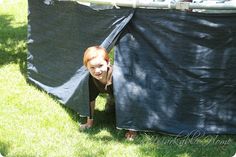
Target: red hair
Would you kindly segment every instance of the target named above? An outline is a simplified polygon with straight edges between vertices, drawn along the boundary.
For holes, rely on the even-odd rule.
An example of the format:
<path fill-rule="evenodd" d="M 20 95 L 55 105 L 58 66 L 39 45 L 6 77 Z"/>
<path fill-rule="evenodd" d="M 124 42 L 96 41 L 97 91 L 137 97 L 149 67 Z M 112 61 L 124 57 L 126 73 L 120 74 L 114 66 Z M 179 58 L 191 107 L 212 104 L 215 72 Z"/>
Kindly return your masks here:
<path fill-rule="evenodd" d="M 83 63 L 87 68 L 87 63 L 91 60 L 99 56 L 100 56 L 105 60 L 108 62 L 109 62 L 109 57 L 107 52 L 105 48 L 98 46 L 93 46 L 88 48 L 87 48 L 84 53 L 83 62 Z"/>

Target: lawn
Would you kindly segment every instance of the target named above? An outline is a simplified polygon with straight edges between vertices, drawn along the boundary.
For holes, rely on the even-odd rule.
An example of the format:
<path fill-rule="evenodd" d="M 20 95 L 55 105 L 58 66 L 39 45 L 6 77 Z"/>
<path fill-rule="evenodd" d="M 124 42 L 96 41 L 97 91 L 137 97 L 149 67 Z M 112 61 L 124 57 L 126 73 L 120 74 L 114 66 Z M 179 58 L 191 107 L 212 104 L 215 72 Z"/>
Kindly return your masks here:
<path fill-rule="evenodd" d="M 26 82 L 27 73 L 26 70 L 27 46 L 26 42 L 27 34 L 27 0 L 0 0 L 0 152 L 2 156 L 11 157 L 86 157 L 94 156 L 123 157 L 142 157 L 140 156 L 160 157 L 230 157 L 234 155 L 236 151 L 236 140 L 235 136 L 225 136 L 185 137 L 180 138 L 156 133 L 140 133 L 137 139 L 133 141 L 126 141 L 124 138 L 125 131 L 116 129 L 115 124 L 114 115 L 104 113 L 104 97 L 99 97 L 95 113 L 96 123 L 94 128 L 86 132 L 79 132 L 79 125 L 84 119 L 80 118 L 78 114 L 60 104 L 44 92 L 39 90 Z"/>

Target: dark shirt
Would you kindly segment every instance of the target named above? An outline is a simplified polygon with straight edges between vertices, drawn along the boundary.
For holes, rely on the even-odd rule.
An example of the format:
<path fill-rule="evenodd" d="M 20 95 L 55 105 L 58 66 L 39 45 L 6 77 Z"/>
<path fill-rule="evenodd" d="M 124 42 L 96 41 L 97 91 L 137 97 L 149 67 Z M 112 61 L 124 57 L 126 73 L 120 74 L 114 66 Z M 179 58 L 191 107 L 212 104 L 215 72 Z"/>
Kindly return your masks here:
<path fill-rule="evenodd" d="M 90 102 L 95 100 L 96 98 L 99 94 L 100 93 L 107 93 L 112 96 L 113 96 L 113 87 L 112 83 L 110 83 L 107 85 L 102 83 L 93 77 L 92 77 L 90 73 L 89 80 L 89 98 Z M 111 75 L 112 73 L 112 68 L 109 68 L 109 73 L 107 73 Z M 113 79 L 110 76 L 107 78 Z"/>

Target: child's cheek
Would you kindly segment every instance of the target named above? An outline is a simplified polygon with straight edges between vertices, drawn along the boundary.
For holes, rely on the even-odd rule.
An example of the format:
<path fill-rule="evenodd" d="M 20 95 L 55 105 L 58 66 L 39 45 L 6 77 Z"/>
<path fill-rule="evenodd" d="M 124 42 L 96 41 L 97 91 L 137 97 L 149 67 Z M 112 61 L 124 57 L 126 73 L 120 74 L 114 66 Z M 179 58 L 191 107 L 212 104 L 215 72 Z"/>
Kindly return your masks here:
<path fill-rule="evenodd" d="M 107 70 L 107 66 L 103 66 L 102 69 L 103 72 L 106 72 Z"/>

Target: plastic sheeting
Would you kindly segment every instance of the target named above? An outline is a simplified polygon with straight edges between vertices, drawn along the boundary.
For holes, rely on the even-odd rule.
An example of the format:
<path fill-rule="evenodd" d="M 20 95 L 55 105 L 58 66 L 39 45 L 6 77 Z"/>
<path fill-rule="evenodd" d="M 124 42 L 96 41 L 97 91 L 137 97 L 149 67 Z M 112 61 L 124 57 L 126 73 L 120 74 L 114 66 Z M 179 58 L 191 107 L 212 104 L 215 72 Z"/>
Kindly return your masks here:
<path fill-rule="evenodd" d="M 36 0 L 32 1 L 28 1 L 29 5 L 29 20 L 28 29 L 29 27 L 28 46 L 29 53 L 28 60 L 28 69 L 29 81 L 33 83 L 58 99 L 62 103 L 84 116 L 89 115 L 88 101 L 89 99 L 88 92 L 88 72 L 83 65 L 82 60 L 84 50 L 89 46 L 94 45 L 102 45 L 109 50 L 113 46 L 113 42 L 118 38 L 121 31 L 132 16 L 132 10 L 125 9 L 123 10 L 104 10 L 100 12 L 96 11 L 84 6 L 79 5 L 75 2 L 63 2 L 45 3 L 41 0 Z"/>
<path fill-rule="evenodd" d="M 118 128 L 153 131 L 158 131 L 175 134 L 187 134 L 193 131 L 201 131 L 205 134 L 236 134 L 236 128 L 236 21 L 236 14 L 204 14 L 166 10 L 151 10 L 122 8 L 96 11 L 73 2 L 58 2 L 48 5 L 39 0 L 29 1 L 29 48 L 28 67 L 29 81 L 33 83 L 57 98 L 62 103 L 83 115 L 88 115 L 88 72 L 82 65 L 82 57 L 85 48 L 94 45 L 101 45 L 109 50 L 116 43 L 113 75 L 114 83 L 114 92 L 116 100 L 116 119 Z"/>
<path fill-rule="evenodd" d="M 175 11 L 137 10 L 123 37 L 119 40 L 115 55 L 114 79 L 117 108 L 117 126 L 124 128 L 132 128 L 138 130 L 158 130 L 177 134 L 181 132 L 185 133 L 200 130 L 207 134 L 210 133 L 235 133 L 236 129 L 236 72 L 236 48 L 235 15 L 215 15 L 187 14 Z"/>

